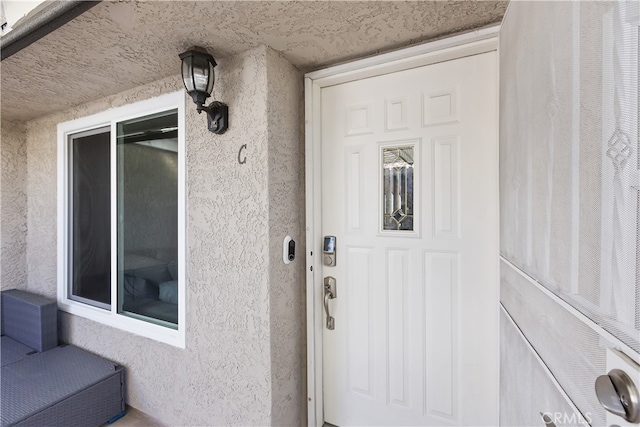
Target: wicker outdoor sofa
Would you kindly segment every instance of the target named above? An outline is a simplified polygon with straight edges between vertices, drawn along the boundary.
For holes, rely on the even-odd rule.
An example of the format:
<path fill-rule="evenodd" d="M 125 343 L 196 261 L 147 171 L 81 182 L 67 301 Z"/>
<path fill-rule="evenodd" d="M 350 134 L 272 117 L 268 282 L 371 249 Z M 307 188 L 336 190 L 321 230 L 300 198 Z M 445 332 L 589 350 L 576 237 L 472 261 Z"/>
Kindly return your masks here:
<path fill-rule="evenodd" d="M 103 358 L 71 345 L 58 345 L 57 330 L 57 307 L 55 301 L 20 290 L 8 290 L 1 293 L 1 317 L 2 323 L 1 360 L 1 411 L 0 416 L 1 426 L 99 426 L 117 419 L 124 414 L 124 373 L 123 368 Z"/>

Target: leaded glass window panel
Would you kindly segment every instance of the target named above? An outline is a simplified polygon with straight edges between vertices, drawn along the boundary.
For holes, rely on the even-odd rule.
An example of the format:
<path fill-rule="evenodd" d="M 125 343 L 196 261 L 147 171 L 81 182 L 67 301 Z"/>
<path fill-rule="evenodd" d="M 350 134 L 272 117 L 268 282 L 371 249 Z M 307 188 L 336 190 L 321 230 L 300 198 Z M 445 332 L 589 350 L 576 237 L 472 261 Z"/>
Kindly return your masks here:
<path fill-rule="evenodd" d="M 398 147 L 386 147 L 382 149 L 383 189 L 383 230 L 404 231 L 414 231 L 414 146 L 400 146 Z"/>

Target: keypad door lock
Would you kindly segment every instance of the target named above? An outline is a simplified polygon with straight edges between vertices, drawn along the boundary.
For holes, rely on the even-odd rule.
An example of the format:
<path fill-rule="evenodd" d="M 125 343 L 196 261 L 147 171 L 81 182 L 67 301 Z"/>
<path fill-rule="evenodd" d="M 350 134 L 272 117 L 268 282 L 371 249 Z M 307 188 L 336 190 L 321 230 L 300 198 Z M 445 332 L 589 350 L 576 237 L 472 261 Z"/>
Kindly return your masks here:
<path fill-rule="evenodd" d="M 333 267 L 336 265 L 336 236 L 325 236 L 323 243 L 323 265 Z"/>

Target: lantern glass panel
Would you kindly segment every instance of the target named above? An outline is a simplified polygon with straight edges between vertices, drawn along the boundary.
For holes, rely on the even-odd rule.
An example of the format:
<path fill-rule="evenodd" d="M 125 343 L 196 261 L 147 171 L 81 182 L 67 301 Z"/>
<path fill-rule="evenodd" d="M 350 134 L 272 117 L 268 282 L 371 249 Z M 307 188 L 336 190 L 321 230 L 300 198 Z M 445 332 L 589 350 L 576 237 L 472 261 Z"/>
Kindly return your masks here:
<path fill-rule="evenodd" d="M 194 87 L 193 80 L 190 69 L 193 57 L 188 57 L 182 60 L 182 76 L 185 87 L 187 92 L 191 92 L 195 89 Z"/>
<path fill-rule="evenodd" d="M 214 83 L 215 77 L 214 68 L 213 64 L 209 62 L 210 77 L 209 80 L 207 88 L 207 93 L 210 94 L 212 93 L 214 87 Z"/>
<path fill-rule="evenodd" d="M 199 58 L 195 57 L 193 63 L 193 73 L 195 90 L 199 91 L 206 92 L 209 85 L 210 76 L 209 73 L 209 63 L 206 58 Z"/>

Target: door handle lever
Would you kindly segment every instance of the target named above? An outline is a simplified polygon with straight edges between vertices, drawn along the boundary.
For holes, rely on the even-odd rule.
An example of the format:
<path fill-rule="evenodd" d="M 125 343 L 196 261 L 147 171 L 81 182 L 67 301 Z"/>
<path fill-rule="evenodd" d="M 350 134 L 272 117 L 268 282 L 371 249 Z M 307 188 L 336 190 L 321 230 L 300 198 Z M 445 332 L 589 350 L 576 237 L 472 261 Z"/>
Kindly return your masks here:
<path fill-rule="evenodd" d="M 324 279 L 324 307 L 326 314 L 326 328 L 330 330 L 335 330 L 335 319 L 331 316 L 330 311 L 329 304 L 329 300 L 337 297 L 336 288 L 336 279 L 329 276 Z"/>
<path fill-rule="evenodd" d="M 551 418 L 547 413 L 543 413 L 541 412 L 540 414 L 544 423 L 545 423 L 545 427 L 556 427 L 556 425 Z"/>

